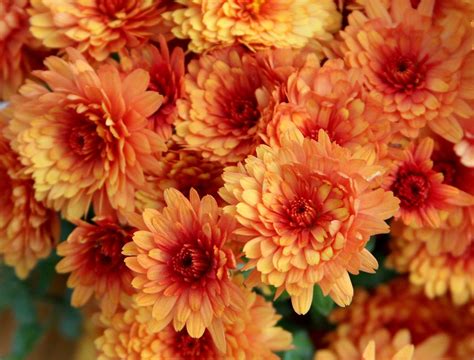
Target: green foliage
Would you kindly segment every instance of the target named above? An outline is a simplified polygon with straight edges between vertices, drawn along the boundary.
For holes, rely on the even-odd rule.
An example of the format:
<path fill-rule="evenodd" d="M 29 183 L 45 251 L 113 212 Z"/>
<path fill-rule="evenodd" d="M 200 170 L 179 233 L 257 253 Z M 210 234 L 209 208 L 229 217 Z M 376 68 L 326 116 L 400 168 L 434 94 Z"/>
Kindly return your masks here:
<path fill-rule="evenodd" d="M 313 299 L 312 304 L 311 311 L 322 316 L 327 317 L 331 312 L 335 305 L 334 301 L 328 296 L 324 296 L 320 287 L 316 285 L 313 291 Z"/>
<path fill-rule="evenodd" d="M 293 333 L 293 339 L 294 349 L 288 351 L 283 354 L 282 359 L 285 360 L 301 360 L 312 359 L 315 350 L 312 342 L 307 332 L 303 330 L 299 330 Z"/>
<path fill-rule="evenodd" d="M 60 258 L 54 251 L 49 257 L 39 262 L 27 279 L 23 280 L 17 278 L 13 269 L 0 263 L 0 312 L 10 310 L 14 315 L 17 325 L 11 346 L 11 352 L 4 358 L 0 353 L 0 358 L 8 360 L 21 360 L 27 358 L 45 332 L 50 330 L 52 326 L 57 326 L 59 330 L 65 337 L 74 338 L 79 337 L 82 320 L 80 312 L 70 306 L 70 298 L 67 293 L 58 295 L 51 294 L 51 285 L 56 276 L 55 267 Z M 61 223 L 61 240 L 65 240 L 75 226 L 64 219 Z M 54 308 L 42 318 L 38 317 L 37 306 L 42 303 L 46 303 Z"/>

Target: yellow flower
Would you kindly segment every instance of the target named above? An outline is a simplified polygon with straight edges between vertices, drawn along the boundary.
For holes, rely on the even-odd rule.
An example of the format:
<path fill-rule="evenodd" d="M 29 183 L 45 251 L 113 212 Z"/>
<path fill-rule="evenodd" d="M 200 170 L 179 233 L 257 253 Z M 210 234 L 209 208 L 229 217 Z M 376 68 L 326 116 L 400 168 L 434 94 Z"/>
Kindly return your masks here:
<path fill-rule="evenodd" d="M 29 26 L 27 8 L 29 4 L 29 0 L 9 0 L 0 2 L 0 100 L 5 100 L 15 93 L 32 69 L 41 67 L 41 60 L 44 54 L 40 49 L 40 42 L 33 38 L 28 28 Z"/>
<path fill-rule="evenodd" d="M 152 307 L 139 307 L 131 301 L 124 309 L 112 316 L 102 313 L 99 318 L 99 322 L 101 333 L 95 342 L 99 353 L 99 360 L 123 358 L 134 360 L 150 359 L 159 360 L 179 359 L 188 360 L 261 359 L 279 359 L 273 352 L 286 350 L 291 347 L 291 334 L 275 325 L 279 318 L 271 304 L 265 301 L 263 297 L 244 288 L 240 288 L 245 297 L 245 307 L 234 322 L 224 322 L 224 328 L 226 347 L 225 352 L 220 352 L 213 342 L 212 337 L 207 330 L 200 338 L 193 338 L 183 330 L 176 332 L 171 324 L 159 332 L 152 332 L 150 326 L 153 322 Z"/>
<path fill-rule="evenodd" d="M 40 259 L 45 258 L 49 255 L 59 238 L 59 220 L 55 212 L 46 208 L 43 203 L 36 201 L 34 195 L 34 186 L 33 182 L 19 161 L 17 154 L 13 151 L 3 133 L 6 129 L 8 117 L 0 111 L 0 186 L 1 190 L 0 197 L 0 254 L 7 265 L 14 267 L 18 277 L 25 279 Z"/>
<path fill-rule="evenodd" d="M 188 72 L 185 77 L 185 97 L 178 101 L 179 118 L 176 125 L 176 131 L 179 138 L 188 149 L 201 152 L 202 156 L 206 159 L 223 163 L 236 162 L 244 159 L 249 154 L 253 153 L 256 147 L 261 141 L 259 135 L 263 127 L 262 114 L 270 105 L 270 93 L 264 85 L 264 77 L 254 57 L 250 53 L 246 53 L 241 47 L 230 47 L 201 55 L 198 60 L 192 60 L 188 67 Z"/>
<path fill-rule="evenodd" d="M 341 306 L 349 304 L 352 298 L 353 290 L 348 272 L 356 274 L 360 271 L 373 272 L 377 267 L 377 261 L 364 247 L 371 235 L 389 232 L 388 225 L 384 221 L 398 210 L 398 201 L 391 192 L 375 188 L 369 180 L 380 174 L 383 168 L 370 163 L 374 153 L 365 148 L 354 154 L 330 141 L 329 137 L 323 130 L 319 131 L 318 141 L 303 137 L 296 129 L 287 133 L 283 140 L 281 148 L 273 148 L 263 145 L 257 148 L 257 157 L 249 156 L 244 163 L 236 167 L 226 167 L 223 176 L 225 185 L 220 191 L 221 196 L 229 205 L 223 210 L 235 217 L 239 224 L 235 233 L 241 235 L 246 241 L 243 251 L 249 261 L 246 267 L 254 269 L 250 277 L 252 282 L 260 282 L 278 287 L 278 295 L 286 288 L 292 299 L 293 307 L 297 313 L 305 313 L 310 309 L 314 284 L 319 284 L 325 295 L 329 294 Z"/>
<path fill-rule="evenodd" d="M 160 136 L 148 128 L 148 117 L 160 107 L 162 98 L 157 92 L 146 91 L 150 78 L 146 71 L 138 69 L 121 78 L 119 71 L 111 64 L 102 65 L 97 71 L 74 49 L 68 49 L 69 62 L 57 57 L 50 57 L 44 62 L 48 70 L 33 73 L 49 87 L 28 81 L 21 89 L 21 96 L 16 96 L 12 101 L 13 118 L 9 127 L 14 136 L 12 144 L 35 182 L 36 198 L 55 210 L 60 210 L 66 218 L 79 218 L 84 215 L 93 201 L 96 213 L 102 214 L 110 208 L 127 211 L 134 211 L 134 191 L 144 184 L 144 173 L 152 172 L 159 164 L 158 159 L 165 146 Z"/>
<path fill-rule="evenodd" d="M 31 0 L 31 31 L 34 36 L 42 41 L 45 46 L 51 48 L 64 48 L 70 46 L 88 54 L 98 61 L 104 61 L 111 53 L 120 51 L 125 47 L 136 47 L 151 39 L 155 39 L 161 30 L 161 1 L 145 0 L 119 0 L 115 1 L 107 0 Z"/>
<path fill-rule="evenodd" d="M 385 360 L 393 357 L 393 351 L 400 351 L 402 347 L 410 344 L 414 345 L 413 360 L 440 359 L 471 359 L 474 354 L 474 309 L 472 302 L 463 306 L 455 306 L 447 297 L 443 297 L 431 300 L 424 295 L 422 290 L 413 286 L 404 278 L 399 278 L 387 284 L 380 285 L 370 293 L 366 290 L 360 289 L 356 291 L 352 305 L 343 309 L 336 309 L 330 316 L 330 321 L 337 324 L 336 330 L 327 335 L 325 342 L 328 351 L 323 351 L 323 355 L 329 353 L 337 356 L 332 358 L 328 357 L 317 358 L 318 360 L 327 359 L 342 360 L 361 359 L 367 344 L 374 339 L 375 354 L 370 349 L 366 355 L 381 355 L 375 358 Z"/>
<path fill-rule="evenodd" d="M 362 69 L 370 96 L 378 103 L 386 114 L 390 115 L 392 120 L 403 135 L 412 138 L 417 137 L 421 128 L 427 126 L 439 135 L 452 142 L 458 142 L 464 134 L 458 120 L 474 116 L 474 108 L 465 101 L 463 92 L 469 92 L 468 88 L 462 88 L 460 80 L 460 71 L 463 61 L 471 50 L 472 32 L 463 31 L 463 37 L 452 40 L 452 30 L 459 22 L 452 20 L 447 27 L 440 26 L 433 23 L 433 7 L 428 5 L 413 9 L 409 0 L 392 1 L 390 10 L 386 9 L 379 0 L 368 0 L 365 6 L 366 14 L 356 11 L 349 16 L 349 24 L 342 33 L 341 53 L 350 67 Z"/>
<path fill-rule="evenodd" d="M 172 31 L 176 37 L 191 40 L 189 47 L 194 52 L 202 52 L 216 45 L 226 46 L 241 43 L 253 48 L 266 47 L 289 48 L 302 48 L 312 39 L 326 41 L 332 38 L 331 34 L 337 31 L 340 26 L 341 16 L 337 11 L 335 3 L 331 0 L 321 0 L 317 1 L 305 0 L 217 0 L 213 1 L 193 0 L 177 0 L 182 6 L 163 15 L 173 26 Z"/>

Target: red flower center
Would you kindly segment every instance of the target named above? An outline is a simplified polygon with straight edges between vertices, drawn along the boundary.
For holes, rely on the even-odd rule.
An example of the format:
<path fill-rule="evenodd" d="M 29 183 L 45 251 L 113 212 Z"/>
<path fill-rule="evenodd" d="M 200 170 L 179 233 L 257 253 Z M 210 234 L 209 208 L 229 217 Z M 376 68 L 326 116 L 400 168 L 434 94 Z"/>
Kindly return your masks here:
<path fill-rule="evenodd" d="M 96 125 L 91 122 L 87 122 L 71 129 L 68 140 L 71 150 L 77 155 L 83 157 L 87 160 L 87 159 L 99 156 L 99 155 L 103 148 L 104 144 L 102 139 L 97 133 Z"/>
<path fill-rule="evenodd" d="M 160 94 L 164 97 L 162 107 L 169 103 L 174 102 L 175 98 L 176 80 L 174 74 L 170 70 L 166 63 L 155 63 L 150 72 L 150 79 L 149 90 L 158 92 Z"/>
<path fill-rule="evenodd" d="M 419 207 L 423 205 L 429 197 L 431 185 L 425 174 L 407 169 L 400 169 L 397 174 L 395 182 L 392 184 L 391 189 L 396 197 L 400 198 L 401 206 L 405 208 L 410 208 Z"/>
<path fill-rule="evenodd" d="M 131 235 L 125 230 L 115 226 L 111 227 L 104 226 L 89 234 L 90 238 L 94 239 L 91 258 L 93 263 L 94 272 L 99 275 L 120 271 L 124 266 L 124 257 L 122 254 L 122 249 L 124 245 L 132 240 Z"/>
<path fill-rule="evenodd" d="M 189 282 L 195 282 L 199 280 L 207 273 L 211 266 L 210 260 L 204 249 L 190 246 L 190 244 L 185 244 L 172 259 L 172 266 L 175 272 L 181 276 L 184 281 Z"/>
<path fill-rule="evenodd" d="M 257 103 L 254 98 L 250 99 L 237 98 L 230 100 L 229 107 L 229 116 L 234 126 L 241 128 L 249 128 L 254 126 L 258 121 L 260 117 L 260 113 L 257 107 Z"/>
<path fill-rule="evenodd" d="M 286 209 L 290 218 L 290 225 L 296 227 L 300 227 L 307 228 L 313 226 L 317 218 L 317 212 L 314 204 L 312 200 L 301 198 L 297 198 L 299 199 L 292 200 L 289 205 Z"/>
<path fill-rule="evenodd" d="M 401 92 L 409 92 L 414 90 L 420 86 L 423 82 L 425 69 L 424 68 L 425 59 L 418 61 L 414 55 L 403 55 L 398 53 L 389 58 L 383 71 L 382 72 L 382 77 L 388 85 Z"/>
<path fill-rule="evenodd" d="M 187 359 L 191 360 L 195 359 L 212 358 L 211 354 L 215 353 L 215 348 L 212 340 L 207 330 L 201 338 L 197 339 L 190 337 L 186 331 L 181 331 L 176 333 L 174 341 L 174 347 L 179 353 L 183 359 Z"/>

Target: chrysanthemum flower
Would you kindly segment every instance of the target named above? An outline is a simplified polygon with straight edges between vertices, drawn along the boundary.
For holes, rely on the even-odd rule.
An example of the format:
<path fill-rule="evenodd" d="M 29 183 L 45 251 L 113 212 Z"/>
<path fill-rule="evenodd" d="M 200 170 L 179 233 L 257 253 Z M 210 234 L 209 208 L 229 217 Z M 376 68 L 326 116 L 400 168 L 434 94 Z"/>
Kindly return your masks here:
<path fill-rule="evenodd" d="M 416 229 L 398 224 L 394 228 L 393 233 L 394 237 L 391 241 L 392 252 L 389 258 L 389 262 L 397 271 L 409 273 L 410 280 L 413 284 L 424 287 L 426 295 L 430 298 L 438 297 L 450 293 L 454 303 L 463 304 L 474 298 L 474 280 L 472 276 L 474 272 L 474 227 L 466 227 L 442 229 L 431 229 L 427 231 L 423 229 Z M 458 242 L 457 238 L 467 236 L 470 241 L 459 254 L 448 251 L 432 251 L 427 235 L 432 236 L 434 241 L 438 238 L 452 239 Z"/>
<path fill-rule="evenodd" d="M 373 336 L 379 332 L 388 332 L 392 339 L 396 339 L 400 334 L 409 331 L 411 338 L 410 342 L 415 346 L 414 360 L 436 359 L 443 355 L 440 359 L 470 359 L 474 354 L 474 316 L 472 304 L 468 304 L 464 306 L 455 306 L 445 297 L 432 300 L 425 297 L 422 290 L 409 284 L 406 279 L 402 278 L 386 284 L 379 285 L 370 295 L 366 290 L 360 289 L 356 291 L 353 302 L 350 307 L 335 310 L 330 316 L 330 320 L 338 325 L 335 331 L 326 338 L 329 343 L 329 348 L 334 349 L 338 341 L 342 339 L 348 344 L 364 345 L 373 338 L 377 346 L 377 338 Z M 416 356 L 419 350 L 423 350 L 424 356 Z"/>
<path fill-rule="evenodd" d="M 463 137 L 455 146 L 455 151 L 460 157 L 463 164 L 474 169 L 474 114 L 469 118 L 459 120 L 463 130 Z M 474 94 L 472 90 L 470 90 L 474 81 L 474 50 L 466 57 L 461 70 L 461 77 L 462 75 L 461 85 L 462 93 L 466 102 L 472 107 L 474 108 Z M 474 29 L 470 30 L 474 32 Z"/>
<path fill-rule="evenodd" d="M 36 265 L 39 260 L 48 256 L 59 238 L 59 221 L 57 215 L 52 211 L 46 208 L 42 203 L 35 200 L 33 182 L 19 161 L 17 156 L 10 147 L 9 143 L 3 134 L 7 124 L 7 117 L 0 112 L 0 244 L 0 256 L 7 265 L 14 267 L 17 276 L 23 279 L 27 277 L 31 269 Z"/>
<path fill-rule="evenodd" d="M 138 69 L 121 79 L 119 71 L 111 65 L 103 65 L 96 72 L 76 50 L 69 49 L 69 62 L 54 56 L 44 61 L 49 70 L 34 72 L 36 76 L 45 82 L 49 88 L 30 81 L 20 89 L 22 96 L 15 97 L 13 101 L 14 115 L 9 127 L 15 137 L 12 143 L 35 182 L 36 198 L 55 210 L 60 210 L 66 218 L 79 218 L 84 215 L 92 202 L 98 213 L 104 214 L 100 209 L 107 207 L 121 210 L 134 211 L 134 191 L 144 183 L 144 172 L 152 172 L 159 162 L 157 157 L 166 148 L 159 135 L 148 129 L 148 119 L 160 106 L 162 97 L 158 93 L 146 91 L 150 79 L 146 71 Z"/>
<path fill-rule="evenodd" d="M 122 253 L 122 247 L 132 239 L 133 229 L 121 226 L 111 218 L 103 217 L 96 217 L 93 224 L 79 220 L 73 221 L 77 226 L 71 233 L 66 241 L 58 245 L 57 253 L 64 258 L 57 264 L 56 269 L 59 273 L 71 273 L 68 279 L 68 287 L 73 288 L 71 301 L 72 305 L 78 307 L 87 303 L 91 297 L 95 296 L 104 312 L 110 314 L 116 311 L 122 293 L 130 295 L 133 291 L 131 284 L 133 277 L 131 272 L 125 265 Z"/>
<path fill-rule="evenodd" d="M 42 41 L 47 48 L 63 48 L 71 46 L 88 54 L 98 61 L 104 61 L 112 52 L 119 52 L 125 47 L 131 48 L 136 47 L 155 37 L 160 33 L 161 15 L 161 1 L 143 0 L 119 0 L 115 1 L 105 0 L 90 1 L 74 0 L 31 0 L 31 31 L 34 36 Z"/>
<path fill-rule="evenodd" d="M 382 145 L 387 140 L 390 133 L 390 122 L 367 102 L 363 94 L 362 75 L 357 69 L 345 70 L 343 60 L 329 60 L 321 67 L 315 58 L 312 62 L 306 61 L 305 65 L 292 74 L 287 81 L 284 91 L 286 95 L 286 100 L 276 106 L 266 128 L 264 139 L 271 146 L 280 145 L 280 139 L 289 127 L 295 125 L 306 137 L 317 138 L 319 129 L 324 129 L 328 134 L 331 140 L 342 146 L 353 149 L 369 143 Z"/>
<path fill-rule="evenodd" d="M 371 235 L 388 232 L 388 226 L 384 221 L 398 210 L 398 201 L 392 194 L 381 189 L 372 189 L 370 181 L 381 172 L 380 166 L 370 165 L 371 152 L 366 150 L 364 159 L 331 142 L 327 134 L 321 129 L 317 141 L 304 137 L 297 130 L 289 132 L 282 140 L 282 148 L 272 148 L 263 145 L 257 148 L 257 157 L 249 156 L 243 165 L 225 168 L 223 176 L 225 184 L 219 195 L 230 204 L 224 210 L 236 218 L 240 224 L 235 233 L 245 237 L 247 241 L 243 250 L 249 261 L 246 267 L 253 268 L 252 279 L 277 287 L 279 293 L 286 289 L 292 298 L 293 307 L 298 314 L 306 313 L 311 305 L 314 284 L 319 284 L 325 295 L 329 294 L 341 306 L 349 304 L 352 298 L 353 290 L 348 272 L 356 274 L 361 270 L 372 273 L 377 267 L 377 261 L 364 247 Z"/>
<path fill-rule="evenodd" d="M 443 174 L 434 170 L 431 158 L 435 142 L 430 138 L 425 138 L 417 144 L 413 141 L 406 150 L 394 151 L 394 157 L 391 169 L 385 180 L 384 187 L 393 191 L 394 195 L 400 199 L 400 212 L 395 216 L 401 218 L 405 224 L 419 227 L 426 226 L 437 228 L 441 226 L 442 219 L 456 206 L 464 206 L 472 204 L 473 198 L 457 188 L 443 182 L 444 178 Z"/>
<path fill-rule="evenodd" d="M 182 95 L 185 69 L 184 60 L 184 51 L 179 47 L 175 47 L 170 54 L 168 47 L 164 37 L 160 36 L 160 47 L 159 49 L 152 45 L 145 45 L 136 49 L 132 49 L 127 56 L 121 56 L 120 61 L 123 67 L 128 71 L 137 68 L 142 68 L 149 72 L 150 76 L 149 90 L 159 92 L 163 97 L 163 101 L 161 106 L 150 118 L 150 128 L 161 135 L 164 140 L 170 139 L 173 128 L 173 124 L 177 116 L 177 111 L 176 102 Z"/>
<path fill-rule="evenodd" d="M 199 153 L 182 149 L 178 147 L 173 147 L 166 153 L 165 153 L 160 161 L 161 166 L 159 170 L 160 175 L 152 175 L 146 176 L 145 183 L 135 194 L 136 209 L 141 213 L 147 208 L 151 208 L 160 210 L 165 206 L 164 195 L 164 191 L 168 188 L 175 188 L 185 194 L 193 188 L 198 192 L 200 196 L 211 195 L 219 199 L 217 195 L 217 191 L 223 184 L 221 176 L 223 169 L 221 164 L 205 160 Z"/>
<path fill-rule="evenodd" d="M 192 0 L 178 0 L 182 7 L 164 14 L 165 18 L 173 24 L 172 32 L 176 37 L 191 40 L 189 47 L 193 52 L 201 52 L 217 45 L 226 46 L 241 43 L 253 47 L 302 48 L 312 39 L 326 41 L 332 38 L 331 34 L 339 30 L 341 17 L 337 11 L 335 3 L 330 0 L 323 0 L 316 2 L 308 0 L 298 0 L 294 1 L 284 0 L 218 0 L 214 1 Z"/>
<path fill-rule="evenodd" d="M 233 219 L 229 216 L 223 214 L 212 196 L 206 196 L 201 199 L 195 190 L 191 190 L 189 200 L 176 189 L 167 189 L 164 193 L 166 205 L 162 212 L 147 208 L 142 215 L 145 227 L 135 233 L 133 241 L 125 246 L 123 252 L 127 257 L 126 265 L 137 274 L 131 284 L 139 291 L 136 300 L 139 306 L 153 306 L 154 331 L 159 331 L 171 323 L 176 331 L 181 331 L 185 326 L 189 335 L 194 338 L 200 338 L 208 330 L 220 351 L 225 351 L 224 329 L 222 319 L 224 313 L 235 316 L 243 307 L 242 293 L 236 284 L 230 279 L 230 271 L 236 267 L 234 255 L 223 247 L 230 238 L 235 226 Z"/>
<path fill-rule="evenodd" d="M 29 4 L 29 0 L 10 0 L 0 2 L 0 100 L 6 100 L 16 91 L 33 68 L 41 64 L 38 60 L 40 53 L 38 50 L 40 43 L 32 37 L 29 31 L 27 8 Z"/>
<path fill-rule="evenodd" d="M 275 359 L 279 358 L 272 352 L 290 349 L 292 335 L 281 328 L 275 325 L 279 317 L 269 302 L 265 302 L 262 297 L 242 288 L 246 295 L 246 305 L 236 322 L 225 322 L 224 326 L 226 346 L 226 353 L 221 353 L 216 347 L 209 332 L 205 331 L 203 336 L 197 339 L 190 336 L 185 330 L 175 331 L 171 325 L 157 333 L 151 333 L 149 324 L 153 322 L 151 307 L 138 307 L 133 304 L 111 316 L 101 315 L 99 319 L 100 325 L 103 329 L 102 334 L 96 341 L 96 345 L 99 352 L 99 359 L 104 360 L 108 359 L 125 358 L 135 360 L 148 359 L 165 360 L 170 359 L 181 360 L 246 359 Z"/>
<path fill-rule="evenodd" d="M 342 337 L 332 342 L 329 349 L 318 350 L 314 356 L 314 360 L 413 360 L 422 360 L 426 359 L 439 360 L 446 359 L 445 355 L 449 344 L 449 337 L 443 334 L 433 335 L 415 347 L 411 342 L 411 335 L 408 329 L 398 330 L 393 337 L 387 329 L 382 328 L 372 335 L 364 335 L 357 344 L 347 338 Z"/>
<path fill-rule="evenodd" d="M 457 119 L 472 117 L 474 109 L 467 104 L 460 93 L 463 90 L 460 85 L 460 70 L 463 60 L 471 49 L 472 34 L 465 32 L 465 36 L 453 47 L 450 36 L 453 26 L 443 27 L 434 25 L 432 19 L 433 6 L 429 6 L 430 1 L 425 1 L 425 5 L 413 10 L 410 0 L 392 1 L 389 13 L 379 0 L 368 0 L 366 6 L 367 16 L 358 11 L 349 15 L 349 25 L 341 34 L 343 41 L 341 49 L 347 63 L 351 67 L 362 69 L 370 95 L 397 124 L 402 134 L 412 138 L 418 136 L 419 130 L 427 125 L 434 131 L 449 141 L 456 142 L 462 137 L 462 130 Z"/>
<path fill-rule="evenodd" d="M 185 98 L 178 101 L 178 106 L 180 118 L 176 126 L 177 135 L 182 138 L 189 149 L 202 152 L 204 158 L 224 163 L 240 161 L 253 152 L 260 141 L 259 134 L 263 126 L 261 119 L 262 113 L 269 105 L 271 98 L 270 93 L 263 85 L 263 75 L 253 56 L 245 53 L 241 47 L 231 47 L 203 55 L 197 60 L 192 60 L 188 67 L 188 73 L 185 77 Z"/>

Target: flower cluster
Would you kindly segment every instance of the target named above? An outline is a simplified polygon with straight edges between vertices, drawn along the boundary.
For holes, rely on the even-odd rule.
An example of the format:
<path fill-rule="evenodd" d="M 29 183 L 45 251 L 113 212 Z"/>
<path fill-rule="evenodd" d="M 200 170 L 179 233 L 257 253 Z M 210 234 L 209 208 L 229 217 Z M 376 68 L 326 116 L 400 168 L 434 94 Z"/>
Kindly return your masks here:
<path fill-rule="evenodd" d="M 0 113 L 0 260 L 14 269 L 20 278 L 26 278 L 39 260 L 57 251 L 56 272 L 67 275 L 67 286 L 72 289 L 71 306 L 88 306 L 96 336 L 95 345 L 99 359 L 274 359 L 278 352 L 292 350 L 292 335 L 277 324 L 281 317 L 271 303 L 288 305 L 288 313 L 304 315 L 317 308 L 321 296 L 341 307 L 329 317 L 338 327 L 320 338 L 314 359 L 462 359 L 474 356 L 471 319 L 474 294 L 474 39 L 472 24 L 474 6 L 467 0 L 177 0 L 4 0 L 0 5 L 0 99 L 9 103 Z M 360 272 L 373 273 L 386 265 L 403 277 L 373 291 L 354 290 L 353 280 Z M 75 227 L 59 244 L 59 218 Z"/>

